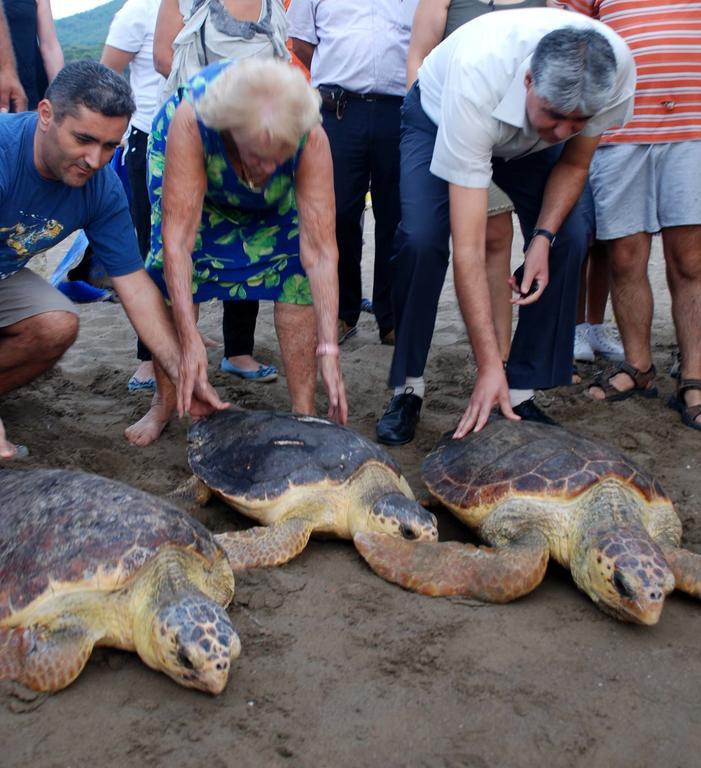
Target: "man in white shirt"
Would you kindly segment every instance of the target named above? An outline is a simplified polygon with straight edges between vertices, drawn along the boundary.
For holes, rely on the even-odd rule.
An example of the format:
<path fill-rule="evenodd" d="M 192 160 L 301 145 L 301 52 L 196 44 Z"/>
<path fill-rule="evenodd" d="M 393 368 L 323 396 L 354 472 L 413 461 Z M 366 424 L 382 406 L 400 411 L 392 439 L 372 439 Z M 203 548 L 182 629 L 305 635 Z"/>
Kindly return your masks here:
<path fill-rule="evenodd" d="M 323 124 L 330 141 L 333 162 L 336 205 L 336 234 L 339 253 L 339 344 L 355 333 L 361 306 L 362 217 L 367 190 L 370 185 L 375 223 L 375 253 L 372 303 L 381 341 L 392 344 L 394 322 L 392 308 L 389 264 L 393 239 L 400 216 L 399 193 L 399 145 L 400 109 L 406 90 L 406 66 L 413 16 L 418 0 L 349 0 L 340 4 L 337 0 L 292 0 L 288 10 L 289 32 L 294 52 L 310 70 L 312 84 L 321 91 Z"/>
<path fill-rule="evenodd" d="M 602 23 L 549 9 L 526 9 L 487 14 L 459 28 L 429 54 L 419 70 L 417 82 L 407 95 L 402 117 L 401 170 L 401 218 L 393 263 L 393 295 L 396 341 L 389 382 L 395 393 L 376 430 L 381 443 L 402 444 L 413 439 L 424 393 L 423 372 L 432 336 L 438 301 L 449 259 L 448 240 L 452 236 L 456 292 L 474 352 L 478 372 L 474 390 L 455 434 L 456 438 L 483 427 L 495 403 L 506 417 L 550 421 L 533 403 L 534 390 L 570 383 L 579 273 L 588 238 L 588 226 L 577 202 L 586 180 L 590 161 L 602 131 L 631 117 L 636 72 L 630 51 L 620 37 Z M 487 216 L 487 189 L 492 176 L 514 203 L 526 241 L 524 270 L 510 280 L 521 312 L 506 369 L 500 357 L 491 312 L 485 267 L 484 239 Z"/>

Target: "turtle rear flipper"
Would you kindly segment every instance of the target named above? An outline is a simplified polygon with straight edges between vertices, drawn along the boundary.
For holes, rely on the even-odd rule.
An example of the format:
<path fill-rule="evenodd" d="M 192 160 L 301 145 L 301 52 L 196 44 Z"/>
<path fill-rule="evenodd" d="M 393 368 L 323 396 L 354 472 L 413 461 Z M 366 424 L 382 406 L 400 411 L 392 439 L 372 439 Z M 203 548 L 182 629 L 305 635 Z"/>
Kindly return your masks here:
<path fill-rule="evenodd" d="M 701 555 L 682 548 L 663 547 L 663 553 L 675 579 L 675 588 L 697 598 L 701 598 Z"/>
<path fill-rule="evenodd" d="M 194 475 L 165 496 L 171 501 L 181 501 L 190 502 L 197 506 L 204 506 L 211 499 L 214 494 L 208 486 Z"/>
<path fill-rule="evenodd" d="M 354 542 L 358 551 L 379 576 L 413 591 L 432 596 L 458 595 L 488 602 L 505 603 L 529 593 L 539 585 L 544 576 L 549 556 L 549 549 L 545 537 L 537 532 L 531 533 L 506 546 L 495 549 L 454 542 L 412 542 L 375 532 L 355 534 Z"/>
<path fill-rule="evenodd" d="M 75 680 L 85 666 L 94 646 L 94 640 L 81 624 L 65 624 L 59 628 L 27 627 L 0 628 L 0 679 L 14 680 L 33 690 L 51 692 L 63 689 Z"/>
<path fill-rule="evenodd" d="M 306 546 L 314 527 L 311 522 L 302 518 L 291 518 L 268 526 L 258 526 L 246 530 L 219 534 L 214 537 L 224 550 L 234 572 L 259 567 L 277 566 L 287 562 L 299 554 Z"/>

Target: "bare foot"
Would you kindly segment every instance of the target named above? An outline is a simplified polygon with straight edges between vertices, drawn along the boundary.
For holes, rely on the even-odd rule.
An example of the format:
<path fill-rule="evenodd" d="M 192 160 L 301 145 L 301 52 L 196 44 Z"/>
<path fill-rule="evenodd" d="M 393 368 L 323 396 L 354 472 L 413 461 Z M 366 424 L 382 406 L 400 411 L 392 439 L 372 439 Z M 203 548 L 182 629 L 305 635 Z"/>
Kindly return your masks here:
<path fill-rule="evenodd" d="M 9 459 L 14 457 L 16 452 L 16 446 L 8 440 L 7 441 L 5 430 L 2 422 L 0 419 L 0 459 Z"/>
<path fill-rule="evenodd" d="M 200 335 L 203 343 L 206 348 L 216 348 L 221 346 L 221 343 L 201 332 L 200 331 Z"/>
<path fill-rule="evenodd" d="M 147 414 L 138 421 L 130 426 L 125 431 L 125 436 L 129 442 L 136 446 L 143 447 L 148 445 L 155 441 L 161 434 L 169 422 L 172 412 L 165 408 L 157 393 L 152 400 L 152 404 Z"/>

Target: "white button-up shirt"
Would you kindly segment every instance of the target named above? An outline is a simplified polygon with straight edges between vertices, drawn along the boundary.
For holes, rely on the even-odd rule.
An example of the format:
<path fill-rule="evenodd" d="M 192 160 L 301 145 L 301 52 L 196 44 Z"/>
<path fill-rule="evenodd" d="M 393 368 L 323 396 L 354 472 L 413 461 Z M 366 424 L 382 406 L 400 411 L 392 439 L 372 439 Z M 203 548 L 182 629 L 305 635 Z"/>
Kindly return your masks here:
<path fill-rule="evenodd" d="M 316 46 L 311 65 L 312 85 L 336 84 L 351 92 L 362 93 L 377 93 L 402 96 L 406 93 L 406 63 L 412 23 L 418 0 L 292 0 L 288 9 L 289 35 Z"/>
<path fill-rule="evenodd" d="M 438 128 L 430 171 L 435 175 L 451 183 L 470 188 L 486 188 L 491 180 L 491 157 L 513 158 L 541 150 L 551 145 L 539 137 L 527 118 L 525 76 L 529 69 L 532 55 L 540 39 L 553 30 L 564 27 L 593 28 L 607 38 L 616 56 L 617 74 L 607 105 L 590 119 L 581 133 L 586 136 L 597 136 L 613 125 L 622 124 L 632 116 L 636 77 L 632 55 L 627 45 L 610 27 L 584 16 L 547 8 L 533 9 L 507 10 L 486 14 L 460 27 L 427 56 L 418 72 L 422 108 Z"/>

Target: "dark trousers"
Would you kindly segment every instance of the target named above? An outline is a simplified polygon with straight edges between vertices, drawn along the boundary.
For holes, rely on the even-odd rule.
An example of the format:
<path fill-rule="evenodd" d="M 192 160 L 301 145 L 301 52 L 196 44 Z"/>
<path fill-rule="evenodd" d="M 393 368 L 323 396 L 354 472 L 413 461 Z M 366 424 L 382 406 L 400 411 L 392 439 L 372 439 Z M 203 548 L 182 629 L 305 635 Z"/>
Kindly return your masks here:
<path fill-rule="evenodd" d="M 390 261 L 394 234 L 400 217 L 399 194 L 399 136 L 401 97 L 371 101 L 349 98 L 340 120 L 334 111 L 322 110 L 323 124 L 329 139 L 333 162 L 336 205 L 336 234 L 339 253 L 339 317 L 352 326 L 358 322 L 362 295 L 361 268 L 362 244 L 362 221 L 366 192 L 370 187 L 375 225 L 375 254 L 372 298 L 376 320 L 381 334 L 387 334 L 394 326 L 391 298 Z"/>
<path fill-rule="evenodd" d="M 147 185 L 147 161 L 146 157 L 148 134 L 132 126 L 129 133 L 125 161 L 131 194 L 130 211 L 133 224 L 136 231 L 139 250 L 144 261 L 148 255 L 150 247 L 151 221 L 150 222 L 151 210 Z M 142 361 L 152 360 L 151 353 L 139 338 L 137 344 L 137 358 Z"/>
<path fill-rule="evenodd" d="M 222 327 L 224 342 L 224 353 L 226 357 L 249 355 L 253 353 L 256 323 L 259 310 L 259 302 L 248 300 L 232 300 L 230 301 L 222 301 L 223 309 Z"/>
<path fill-rule="evenodd" d="M 400 191 L 402 217 L 397 233 L 392 261 L 393 298 L 396 340 L 389 380 L 390 386 L 402 386 L 407 376 L 416 377 L 423 375 L 434 329 L 437 307 L 449 260 L 449 214 L 448 183 L 432 175 L 429 170 L 437 129 L 421 108 L 419 90 L 416 84 L 407 95 L 402 111 Z M 571 383 L 574 335 L 580 268 L 586 254 L 590 225 L 578 202 L 561 226 L 551 253 L 548 286 L 536 304 L 519 308 L 519 318 L 507 365 L 509 387 L 542 389 Z M 558 146 L 508 161 L 493 158 L 493 180 L 512 198 L 526 241 L 534 227 L 541 208 L 544 190 L 549 174 L 559 157 L 562 147 Z"/>

